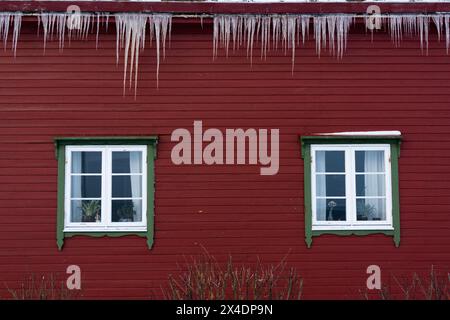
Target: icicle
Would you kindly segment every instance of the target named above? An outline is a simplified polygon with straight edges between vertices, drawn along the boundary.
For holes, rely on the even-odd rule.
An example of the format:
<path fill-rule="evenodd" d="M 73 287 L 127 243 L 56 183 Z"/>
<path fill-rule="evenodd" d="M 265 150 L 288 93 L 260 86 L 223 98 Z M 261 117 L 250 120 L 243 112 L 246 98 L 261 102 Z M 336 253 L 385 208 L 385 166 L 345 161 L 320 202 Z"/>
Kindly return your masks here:
<path fill-rule="evenodd" d="M 407 15 L 409 16 L 403 16 L 403 25 L 404 31 L 407 35 L 407 36 L 411 37 L 417 33 L 417 21 L 416 16 L 412 15 Z"/>
<path fill-rule="evenodd" d="M 241 20 L 239 16 L 235 16 L 231 18 L 231 27 L 233 46 L 233 50 L 235 50 L 237 49 L 235 48 L 240 46 L 239 40 L 240 42 L 241 35 L 238 31 L 243 29 L 239 26 L 242 26 L 242 22 L 241 24 L 242 18 Z"/>
<path fill-rule="evenodd" d="M 12 48 L 14 55 L 15 58 L 16 56 L 17 46 L 21 28 L 22 17 L 22 13 L 14 13 L 13 15 L 14 19 L 13 30 L 12 44 Z"/>
<path fill-rule="evenodd" d="M 392 41 L 393 41 L 395 47 L 399 47 L 402 37 L 403 16 L 393 15 L 391 16 L 389 16 L 389 29 Z"/>
<path fill-rule="evenodd" d="M 233 51 L 240 47 L 243 37 L 244 39 L 243 30 L 249 31 L 252 29 L 247 29 L 247 21 L 240 16 L 235 15 L 229 16 L 225 16 L 222 15 L 214 17 L 213 22 L 213 58 L 217 58 L 219 46 L 225 48 L 225 53 L 227 57 L 229 53 L 230 43 L 231 40 L 233 43 Z M 242 25 L 245 24 L 245 27 Z"/>
<path fill-rule="evenodd" d="M 58 15 L 57 20 L 57 30 L 59 41 L 59 46 L 60 50 L 63 50 L 64 47 L 65 33 L 67 22 L 67 16 L 63 14 L 62 15 Z"/>
<path fill-rule="evenodd" d="M 428 46 L 429 26 L 430 18 L 432 18 L 435 24 L 438 34 L 438 39 L 440 39 L 442 31 L 442 27 L 443 21 L 440 15 L 411 15 L 407 16 L 397 15 L 392 15 L 388 17 L 389 21 L 389 31 L 392 40 L 395 46 L 398 47 L 403 37 L 403 33 L 406 32 L 407 35 L 418 35 L 419 37 L 420 45 L 422 52 L 425 46 L 426 53 L 428 56 Z"/>
<path fill-rule="evenodd" d="M 116 63 L 118 66 L 119 60 L 119 51 L 122 47 L 122 40 L 121 40 L 123 36 L 122 29 L 123 31 L 123 21 L 122 16 L 118 15 L 117 14 L 115 18 L 116 34 Z"/>
<path fill-rule="evenodd" d="M 281 21 L 280 17 L 276 16 L 274 17 L 272 17 L 272 30 L 273 48 L 277 49 L 281 31 L 280 29 Z"/>
<path fill-rule="evenodd" d="M 219 15 L 214 17 L 213 26 L 213 58 L 217 57 L 219 47 L 223 47 L 227 57 L 229 49 L 229 42 L 233 40 L 233 49 L 239 46 L 242 39 L 245 39 L 247 53 L 247 57 L 252 61 L 254 42 L 259 39 L 261 47 L 261 59 L 266 58 L 271 43 L 273 48 L 277 50 L 279 43 L 283 47 L 286 55 L 288 49 L 291 50 L 292 69 L 294 67 L 296 46 L 300 44 L 300 36 L 304 45 L 309 33 L 310 16 L 304 15 L 264 15 L 260 16 L 250 15 L 235 16 L 233 15 Z M 330 54 L 342 57 L 344 51 L 346 47 L 347 37 L 351 23 L 354 17 L 349 15 L 330 15 L 326 16 L 319 16 L 313 17 L 314 31 L 314 36 L 316 40 L 316 52 L 320 56 L 322 48 L 329 46 Z"/>
<path fill-rule="evenodd" d="M 224 20 L 222 23 L 222 34 L 224 34 L 223 41 L 223 45 L 225 46 L 226 54 L 228 57 L 229 47 L 230 37 L 231 29 L 230 31 L 231 26 L 231 22 L 233 18 L 229 19 L 222 19 Z"/>
<path fill-rule="evenodd" d="M 6 50 L 7 41 L 9 32 L 9 30 L 11 15 L 10 13 L 5 13 L 7 14 L 1 14 L 0 17 L 0 31 L 1 37 L 3 41 L 3 45 L 5 50 Z"/>
<path fill-rule="evenodd" d="M 316 52 L 319 57 L 320 57 L 321 53 L 322 42 L 321 37 L 322 39 L 322 29 L 323 25 L 322 23 L 323 17 L 313 17 L 314 35 L 315 40 L 316 44 Z"/>
<path fill-rule="evenodd" d="M 22 13 L 18 12 L 16 13 L 0 13 L 0 40 L 3 40 L 4 49 L 6 50 L 7 46 L 8 37 L 11 23 L 13 25 L 12 38 L 12 48 L 15 58 L 18 40 L 20 34 L 22 17 Z"/>
<path fill-rule="evenodd" d="M 160 51 L 161 45 L 163 50 L 163 57 L 165 60 L 165 48 L 167 33 L 172 31 L 171 30 L 172 16 L 167 14 L 162 14 L 158 15 L 152 15 L 152 22 L 155 33 L 156 48 L 157 60 L 157 69 L 156 71 L 157 87 L 159 87 L 159 78 L 160 56 Z"/>
<path fill-rule="evenodd" d="M 354 20 L 354 17 L 349 15 L 332 15 L 328 16 L 313 17 L 314 35 L 316 43 L 316 52 L 320 58 L 322 48 L 326 48 L 328 43 L 329 50 L 332 55 L 335 55 L 339 58 L 343 58 L 342 57 L 347 45 L 347 39 L 350 27 Z"/>
<path fill-rule="evenodd" d="M 217 17 L 215 17 L 213 21 L 213 60 L 217 55 L 218 44 L 219 38 L 219 26 L 218 28 L 219 21 Z"/>
<path fill-rule="evenodd" d="M 420 40 L 421 49 L 422 51 L 425 44 L 426 50 L 426 55 L 428 55 L 428 39 L 429 21 L 429 17 L 427 16 L 421 15 L 417 17 L 417 18 L 419 26 L 419 30 Z"/>
<path fill-rule="evenodd" d="M 100 18 L 101 16 L 98 12 L 97 15 L 97 21 L 96 36 L 96 51 L 98 48 L 98 41 L 99 37 L 100 25 Z"/>
<path fill-rule="evenodd" d="M 287 24 L 287 33 L 288 47 L 291 47 L 292 52 L 291 59 L 291 71 L 293 74 L 294 69 L 295 55 L 295 46 L 296 26 L 296 19 L 293 17 L 288 17 Z"/>
<path fill-rule="evenodd" d="M 433 14 L 432 19 L 435 25 L 437 32 L 438 37 L 438 41 L 440 41 L 441 37 L 443 21 L 443 16 L 441 15 L 434 15 Z"/>
<path fill-rule="evenodd" d="M 109 18 L 110 16 L 107 12 L 105 15 L 104 13 L 105 19 L 105 31 L 108 32 L 109 22 Z"/>
<path fill-rule="evenodd" d="M 450 42 L 450 15 L 445 15 L 444 18 L 445 27 L 446 39 L 446 53 L 448 54 Z"/>
<path fill-rule="evenodd" d="M 304 45 L 306 40 L 306 36 L 309 35 L 309 31 L 310 17 L 308 16 L 302 16 L 300 17 L 301 21 L 302 39 L 303 45 Z"/>
<path fill-rule="evenodd" d="M 264 16 L 266 17 L 262 17 L 261 22 L 261 60 L 262 58 L 266 59 L 267 55 L 268 47 L 269 43 L 269 39 L 270 25 L 271 21 L 270 17 Z"/>
<path fill-rule="evenodd" d="M 41 13 L 40 16 L 40 23 L 42 24 L 44 40 L 44 51 L 45 53 L 47 40 L 49 29 L 49 14 L 47 13 Z"/>
<path fill-rule="evenodd" d="M 334 51 L 335 37 L 334 37 L 336 30 L 336 16 L 328 16 L 326 20 L 327 22 L 328 34 L 329 46 L 329 50 L 330 54 L 334 55 Z"/>
<path fill-rule="evenodd" d="M 40 29 L 40 25 L 42 24 L 44 43 L 44 53 L 45 51 L 48 40 L 52 40 L 56 32 L 58 37 L 59 49 L 62 50 L 64 46 L 66 31 L 70 42 L 74 33 L 80 39 L 86 39 L 90 31 L 94 26 L 94 19 L 95 15 L 90 13 L 86 14 L 81 14 L 77 19 L 77 21 L 71 21 L 72 17 L 72 14 L 68 13 L 40 13 L 38 16 L 38 30 Z M 98 43 L 98 35 L 99 31 L 97 28 L 96 43 L 96 47 Z M 97 26 L 98 26 L 100 14 L 96 14 L 97 18 Z M 68 27 L 68 23 L 70 21 L 73 27 Z"/>
<path fill-rule="evenodd" d="M 245 18 L 245 25 L 247 44 L 247 56 L 248 58 L 250 54 L 250 63 L 252 64 L 253 49 L 254 41 L 255 29 L 257 21 L 255 16 L 250 16 Z"/>
<path fill-rule="evenodd" d="M 139 54 L 145 45 L 146 24 L 150 23 L 150 32 L 155 34 L 157 62 L 156 72 L 157 86 L 159 85 L 160 52 L 162 48 L 163 58 L 165 57 L 165 48 L 166 40 L 171 31 L 171 15 L 165 14 L 150 15 L 144 14 L 115 14 L 116 27 L 116 61 L 118 64 L 119 58 L 119 53 L 120 49 L 124 48 L 124 66 L 123 89 L 125 94 L 126 83 L 127 79 L 127 74 L 129 74 L 129 88 L 134 83 L 135 97 L 137 93 L 137 89 L 139 62 Z"/>

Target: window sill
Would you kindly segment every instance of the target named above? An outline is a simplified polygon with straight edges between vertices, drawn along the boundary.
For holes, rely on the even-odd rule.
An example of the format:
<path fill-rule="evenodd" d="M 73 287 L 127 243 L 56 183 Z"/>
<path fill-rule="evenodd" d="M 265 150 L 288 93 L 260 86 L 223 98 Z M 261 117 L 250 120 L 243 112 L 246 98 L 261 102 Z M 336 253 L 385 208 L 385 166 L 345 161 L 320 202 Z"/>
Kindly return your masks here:
<path fill-rule="evenodd" d="M 126 233 L 127 232 L 131 233 L 138 232 L 147 232 L 147 227 L 144 226 L 140 227 L 135 226 L 131 227 L 120 226 L 116 227 L 97 227 L 99 226 L 91 227 L 86 227 L 82 226 L 84 227 L 68 227 L 64 228 L 63 232 L 66 233 L 70 233 L 74 232 L 78 233 L 95 232 L 100 232 L 107 233 L 122 232 Z"/>
<path fill-rule="evenodd" d="M 319 230 L 315 229 L 311 230 L 310 235 L 306 237 L 306 242 L 309 249 L 312 243 L 312 237 L 314 237 L 327 234 L 331 235 L 346 236 L 365 236 L 375 234 L 382 234 L 393 237 L 394 243 L 396 247 L 399 247 L 400 241 L 399 233 L 394 230 L 393 228 L 387 229 L 378 228 L 374 229 L 358 229 L 348 230 L 338 229 L 332 230 L 328 228 L 328 229 Z"/>
<path fill-rule="evenodd" d="M 394 229 L 392 225 L 369 224 L 364 224 L 366 225 L 355 225 L 351 226 L 345 225 L 318 225 L 312 226 L 312 231 L 332 231 L 330 232 L 339 231 L 359 231 L 363 230 L 370 231 L 393 231 Z"/>
<path fill-rule="evenodd" d="M 117 237 L 132 236 L 136 236 L 144 238 L 147 238 L 147 244 L 149 249 L 151 249 L 153 244 L 152 237 L 149 237 L 148 232 L 146 231 L 104 231 L 106 230 L 98 231 L 77 230 L 75 231 L 63 231 L 64 238 L 71 238 L 77 236 L 83 236 L 99 238 L 102 237 L 111 237 L 115 238 Z M 61 250 L 63 242 L 59 243 L 59 250 Z M 72 230 L 74 229 L 69 229 Z"/>

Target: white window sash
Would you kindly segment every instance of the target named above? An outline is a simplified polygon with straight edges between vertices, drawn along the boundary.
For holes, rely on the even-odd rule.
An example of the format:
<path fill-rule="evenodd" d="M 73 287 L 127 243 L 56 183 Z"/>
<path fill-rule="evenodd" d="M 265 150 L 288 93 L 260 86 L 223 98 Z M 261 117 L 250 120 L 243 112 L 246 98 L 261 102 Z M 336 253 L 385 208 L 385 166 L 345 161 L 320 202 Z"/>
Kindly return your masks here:
<path fill-rule="evenodd" d="M 337 144 L 328 145 L 325 144 L 321 145 L 311 145 L 311 188 L 312 228 L 313 231 L 318 230 L 393 230 L 392 211 L 392 197 L 391 174 L 390 145 L 386 144 Z M 345 161 L 346 211 L 346 221 L 317 221 L 316 194 L 316 151 L 345 151 Z M 356 166 L 355 151 L 377 151 L 384 151 L 385 173 L 373 173 L 376 174 L 385 174 L 385 192 L 386 214 L 386 220 L 374 221 L 373 220 L 361 221 L 357 221 L 356 194 Z M 371 172 L 364 172 L 365 175 Z M 383 197 L 373 197 L 377 199 Z M 344 197 L 335 197 L 339 199 Z M 363 198 L 371 198 L 369 197 L 360 197 Z"/>
<path fill-rule="evenodd" d="M 93 145 L 91 146 L 66 146 L 65 177 L 65 205 L 64 232 L 143 232 L 147 231 L 147 146 L 121 145 L 108 146 L 100 145 Z M 102 182 L 101 193 L 101 222 L 71 222 L 71 176 L 72 151 L 97 151 L 102 152 Z M 138 174 L 115 174 L 113 175 L 134 176 L 140 175 L 142 177 L 141 182 L 141 189 L 142 193 L 140 198 L 142 210 L 142 218 L 140 222 L 112 222 L 112 152 L 123 151 L 127 152 L 140 151 L 142 155 L 142 173 Z M 139 199 L 138 198 L 125 198 L 128 199 Z M 118 200 L 123 198 L 113 198 Z"/>

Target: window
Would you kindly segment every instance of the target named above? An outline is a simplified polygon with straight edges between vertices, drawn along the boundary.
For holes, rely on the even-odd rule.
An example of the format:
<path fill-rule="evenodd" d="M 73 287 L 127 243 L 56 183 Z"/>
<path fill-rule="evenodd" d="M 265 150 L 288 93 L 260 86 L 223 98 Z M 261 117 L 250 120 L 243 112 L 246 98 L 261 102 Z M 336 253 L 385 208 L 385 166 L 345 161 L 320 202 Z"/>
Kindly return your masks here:
<path fill-rule="evenodd" d="M 66 153 L 65 224 L 64 231 L 145 231 L 146 225 L 145 213 L 146 209 L 146 171 L 143 165 L 146 161 L 146 146 L 66 146 Z"/>
<path fill-rule="evenodd" d="M 151 247 L 153 236 L 153 188 L 154 184 L 153 171 L 153 164 L 155 153 L 156 138 L 101 138 L 61 138 L 56 141 L 57 145 L 58 169 L 58 248 L 62 247 L 64 238 L 80 235 L 99 236 L 120 236 L 132 234 L 147 237 L 147 242 Z"/>
<path fill-rule="evenodd" d="M 342 235 L 351 234 L 363 235 L 373 233 L 382 233 L 394 236 L 395 244 L 399 244 L 398 193 L 398 180 L 397 165 L 399 137 L 391 138 L 386 138 L 361 137 L 355 138 L 328 136 L 302 137 L 303 151 L 303 156 L 305 160 L 305 222 L 306 240 L 309 247 L 312 242 L 312 236 L 328 233 L 333 233 Z"/>
<path fill-rule="evenodd" d="M 389 145 L 342 145 L 338 146 L 332 145 L 311 145 L 312 169 L 312 196 L 313 230 L 342 229 L 392 229 L 392 219 L 390 183 L 390 167 L 389 162 L 390 154 Z"/>

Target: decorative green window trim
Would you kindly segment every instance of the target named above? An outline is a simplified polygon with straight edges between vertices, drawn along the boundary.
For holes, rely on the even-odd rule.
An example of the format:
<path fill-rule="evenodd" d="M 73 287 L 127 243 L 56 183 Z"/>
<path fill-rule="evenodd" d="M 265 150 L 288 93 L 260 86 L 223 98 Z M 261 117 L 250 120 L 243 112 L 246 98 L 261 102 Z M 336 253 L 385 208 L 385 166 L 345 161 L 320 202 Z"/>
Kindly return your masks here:
<path fill-rule="evenodd" d="M 400 156 L 400 147 L 402 136 L 327 136 L 323 136 L 304 136 L 300 137 L 302 156 L 304 160 L 304 192 L 305 214 L 305 241 L 309 249 L 312 244 L 312 237 L 324 234 L 332 234 L 341 236 L 354 235 L 384 234 L 392 237 L 397 248 L 400 243 L 400 220 L 399 197 L 398 159 Z M 312 230 L 312 203 L 311 180 L 311 165 L 312 161 L 311 152 L 311 145 L 315 144 L 348 144 L 386 144 L 390 145 L 391 176 L 392 208 L 392 222 L 393 230 Z"/>
<path fill-rule="evenodd" d="M 64 244 L 64 239 L 76 236 L 106 237 L 119 237 L 131 235 L 147 238 L 147 244 L 149 249 L 153 247 L 154 235 L 154 185 L 155 181 L 154 172 L 154 161 L 156 158 L 156 148 L 158 140 L 158 136 L 140 136 L 124 137 L 115 136 L 111 137 L 58 137 L 54 139 L 56 158 L 58 162 L 58 169 L 57 212 L 57 246 L 60 251 Z M 147 146 L 147 227 L 145 232 L 64 232 L 65 202 L 65 162 L 66 156 L 65 152 L 66 146 L 87 146 L 89 145 L 140 145 Z"/>

